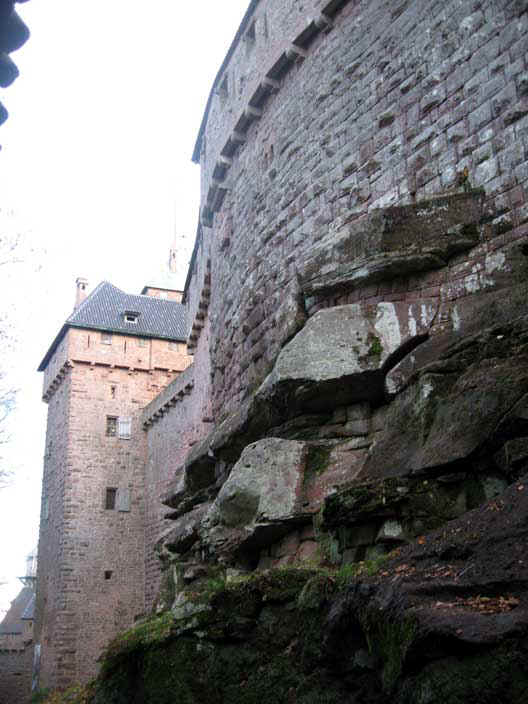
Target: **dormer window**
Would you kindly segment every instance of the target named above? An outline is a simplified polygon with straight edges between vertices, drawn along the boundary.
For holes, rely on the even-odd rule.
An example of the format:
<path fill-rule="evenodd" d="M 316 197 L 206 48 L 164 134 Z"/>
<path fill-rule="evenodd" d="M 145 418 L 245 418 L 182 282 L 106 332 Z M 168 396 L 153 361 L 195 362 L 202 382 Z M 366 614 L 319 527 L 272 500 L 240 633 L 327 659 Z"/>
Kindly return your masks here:
<path fill-rule="evenodd" d="M 124 314 L 124 320 L 126 323 L 137 324 L 139 318 L 139 314 L 138 312 L 130 311 L 125 311 Z"/>

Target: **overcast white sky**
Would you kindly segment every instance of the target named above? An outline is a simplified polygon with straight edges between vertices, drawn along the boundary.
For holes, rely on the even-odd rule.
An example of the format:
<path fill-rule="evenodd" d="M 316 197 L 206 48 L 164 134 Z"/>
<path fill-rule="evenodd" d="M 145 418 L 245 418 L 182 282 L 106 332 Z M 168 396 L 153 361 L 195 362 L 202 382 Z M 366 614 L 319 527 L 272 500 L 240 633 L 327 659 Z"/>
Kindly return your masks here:
<path fill-rule="evenodd" d="M 9 580 L 0 590 L 0 610 L 6 609 L 21 585 L 15 579 L 24 572 L 25 556 L 37 542 L 46 407 L 41 401 L 41 375 L 35 371 L 50 342 L 73 307 L 75 277 L 87 277 L 91 288 L 104 278 L 130 293 L 137 293 L 165 267 L 174 233 L 187 238 L 187 247 L 182 240 L 182 261 L 186 261 L 195 233 L 198 211 L 199 172 L 189 160 L 212 82 L 250 0 L 203 0 L 193 3 L 165 0 L 147 3 L 140 0 L 32 0 L 17 7 L 32 34 L 26 45 L 13 55 L 22 75 L 0 97 L 11 116 L 0 129 L 0 236 L 7 232 L 24 234 L 23 263 L 0 268 L 0 316 L 8 316 L 13 344 L 7 354 L 0 349 L 0 370 L 7 370 L 12 386 L 20 387 L 17 407 L 11 416 L 8 461 L 16 473 L 11 486 L 0 491 L 0 580 Z"/>

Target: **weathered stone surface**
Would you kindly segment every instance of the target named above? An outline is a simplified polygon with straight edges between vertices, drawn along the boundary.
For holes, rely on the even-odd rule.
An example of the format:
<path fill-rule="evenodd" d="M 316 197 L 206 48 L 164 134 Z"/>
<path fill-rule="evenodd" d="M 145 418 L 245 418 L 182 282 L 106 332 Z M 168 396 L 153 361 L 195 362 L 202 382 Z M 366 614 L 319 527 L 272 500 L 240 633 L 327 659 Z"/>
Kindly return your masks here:
<path fill-rule="evenodd" d="M 386 369 L 399 361 L 399 356 L 404 354 L 425 339 L 437 309 L 435 302 L 425 303 L 415 309 L 413 304 L 388 303 L 370 305 L 351 304 L 322 310 L 309 319 L 305 326 L 281 352 L 271 373 L 257 392 L 257 400 L 266 405 L 281 409 L 284 414 L 294 414 L 303 411 L 319 411 L 332 407 L 367 401 L 380 402 L 384 395 L 383 382 Z"/>
<path fill-rule="evenodd" d="M 497 464 L 504 472 L 508 473 L 524 467 L 528 464 L 528 437 L 520 437 L 507 441 L 499 451 L 495 454 L 494 458 Z M 528 418 L 521 418 L 519 420 L 528 420 Z"/>
<path fill-rule="evenodd" d="M 211 503 L 205 503 L 188 512 L 176 520 L 172 522 L 171 527 L 165 531 L 159 542 L 164 545 L 169 551 L 179 553 L 186 553 L 198 539 L 198 534 L 197 529 L 202 519 L 210 508 Z"/>
<path fill-rule="evenodd" d="M 528 259 L 522 250 L 522 244 L 514 243 L 500 252 L 487 254 L 482 264 L 476 265 L 465 264 L 462 269 L 465 273 L 456 289 L 466 294 L 452 301 L 452 288 L 446 287 L 443 291 L 436 319 L 444 321 L 430 338 L 414 349 L 389 371 L 386 378 L 386 391 L 392 394 L 399 392 L 406 385 L 413 374 L 436 359 L 452 345 L 466 337 L 475 334 L 492 325 L 500 325 L 525 314 L 525 306 L 528 293 Z M 420 311 L 420 305 L 416 304 L 415 311 Z"/>
<path fill-rule="evenodd" d="M 377 534 L 376 539 L 377 542 L 398 542 L 404 539 L 404 531 L 400 522 L 395 520 L 385 520 L 383 523 Z"/>
<path fill-rule="evenodd" d="M 313 248 L 302 270 L 303 289 L 307 295 L 321 294 L 378 282 L 386 279 L 444 266 L 450 257 L 459 252 L 467 250 L 476 245 L 479 239 L 478 225 L 482 216 L 483 193 L 478 191 L 424 201 L 419 204 L 394 207 L 372 212 L 366 217 L 323 239 Z"/>
<path fill-rule="evenodd" d="M 528 392 L 528 319 L 522 318 L 512 323 L 488 329 L 449 348 L 440 358 L 423 369 L 406 389 L 394 399 L 387 411 L 385 430 L 376 438 L 361 474 L 364 477 L 396 476 L 447 465 L 466 458 L 487 444 L 499 443 L 500 430 L 515 422 L 512 414 L 524 412 L 515 408 Z"/>
<path fill-rule="evenodd" d="M 172 612 L 145 624 L 139 624 L 111 644 L 103 657 L 103 668 L 87 700 L 92 704 L 113 702 L 117 691 L 134 704 L 148 693 L 162 694 L 164 699 L 185 698 L 191 704 L 207 701 L 240 702 L 241 681 L 248 704 L 295 701 L 303 704 L 357 702 L 408 704 L 450 704 L 497 701 L 506 704 L 524 704 L 528 682 L 526 651 L 528 581 L 526 575 L 528 475 L 495 500 L 402 548 L 394 556 L 383 557 L 384 546 L 373 546 L 368 553 L 379 565 L 371 573 L 346 571 L 291 569 L 270 571 L 195 591 L 179 598 Z"/>
<path fill-rule="evenodd" d="M 205 518 L 200 531 L 203 544 L 218 553 L 236 551 L 242 547 L 255 549 L 270 544 L 291 530 L 296 522 L 307 522 L 299 504 L 307 452 L 307 447 L 305 443 L 274 438 L 267 438 L 246 447 Z"/>

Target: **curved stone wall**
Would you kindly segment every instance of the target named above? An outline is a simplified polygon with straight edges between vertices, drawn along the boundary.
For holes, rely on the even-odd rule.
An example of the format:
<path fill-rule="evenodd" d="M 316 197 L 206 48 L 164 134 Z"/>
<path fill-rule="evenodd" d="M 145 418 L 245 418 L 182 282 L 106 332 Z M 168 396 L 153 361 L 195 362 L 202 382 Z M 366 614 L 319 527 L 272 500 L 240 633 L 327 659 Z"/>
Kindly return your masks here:
<path fill-rule="evenodd" d="M 527 15 L 525 2 L 406 1 L 286 2 L 256 2 L 216 83 L 195 154 L 199 152 L 202 171 L 201 235 L 203 252 L 211 262 L 210 346 L 213 381 L 213 409 L 216 423 L 256 389 L 265 378 L 282 346 L 318 307 L 356 301 L 417 300 L 427 293 L 448 302 L 471 292 L 470 274 L 480 287 L 479 270 L 485 271 L 485 258 L 525 232 L 528 213 L 526 201 L 528 129 Z M 305 285 L 307 262 L 321 238 L 337 237 L 352 238 L 372 211 L 397 205 L 418 203 L 441 194 L 463 193 L 479 187 L 485 193 L 478 242 L 464 257 L 451 251 L 441 263 L 392 275 L 388 287 L 384 278 L 344 281 L 336 290 L 323 286 L 316 296 Z"/>

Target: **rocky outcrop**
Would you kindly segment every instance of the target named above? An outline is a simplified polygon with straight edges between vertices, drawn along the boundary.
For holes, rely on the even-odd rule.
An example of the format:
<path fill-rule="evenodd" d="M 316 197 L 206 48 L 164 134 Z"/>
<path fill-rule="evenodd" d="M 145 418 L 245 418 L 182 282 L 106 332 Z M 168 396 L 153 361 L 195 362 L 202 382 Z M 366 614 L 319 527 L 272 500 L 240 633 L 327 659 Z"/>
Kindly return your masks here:
<path fill-rule="evenodd" d="M 363 477 L 377 477 L 422 472 L 469 460 L 483 463 L 495 453 L 512 432 L 528 432 L 528 425 L 524 419 L 528 411 L 528 318 L 524 317 L 511 322 L 486 329 L 451 346 L 435 361 L 420 369 L 390 405 L 387 412 L 385 428 L 376 441 L 362 471 Z"/>
<path fill-rule="evenodd" d="M 387 208 L 349 226 L 345 239 L 333 233 L 308 253 L 302 282 L 304 296 L 314 295 L 315 278 L 320 282 L 319 294 L 331 291 L 342 272 L 375 255 L 390 263 L 405 255 L 413 263 L 438 256 L 435 266 L 446 267 L 453 256 L 470 249 L 458 262 L 460 285 L 431 288 L 411 300 L 380 300 L 328 306 L 313 312 L 302 324 L 298 290 L 294 297 L 292 332 L 260 386 L 203 441 L 193 447 L 164 500 L 176 522 L 177 541 L 169 530 L 161 553 L 169 563 L 219 565 L 244 572 L 301 560 L 335 565 L 353 563 L 382 555 L 478 505 L 513 482 L 525 466 L 527 429 L 523 414 L 528 390 L 527 363 L 528 320 L 524 306 L 528 290 L 528 259 L 522 238 L 499 250 L 484 246 L 485 223 L 489 220 L 481 191 L 469 191 L 407 206 Z M 378 269 L 374 268 L 386 280 L 409 273 L 399 267 Z M 365 510 L 365 496 L 379 496 L 375 509 Z M 354 288 L 353 281 L 341 277 L 339 287 Z M 314 532 L 303 539 L 305 528 L 314 523 Z M 477 263 L 472 258 L 477 248 L 482 253 Z M 309 277 L 310 266 L 320 273 Z"/>
<path fill-rule="evenodd" d="M 260 547 L 276 541 L 306 519 L 303 515 L 299 500 L 305 465 L 308 453 L 306 444 L 297 441 L 269 438 L 250 445 L 245 449 L 220 491 L 202 523 L 203 545 L 214 554 L 220 552 L 225 556 L 230 552 L 245 553 L 248 557 L 258 553 Z"/>
<path fill-rule="evenodd" d="M 272 371 L 256 394 L 256 399 L 280 411 L 282 417 L 291 417 L 303 412 L 316 412 L 363 401 L 379 404 L 384 399 L 384 379 L 387 371 L 414 348 L 426 339 L 438 309 L 436 302 L 431 301 L 418 306 L 402 303 L 382 302 L 375 305 L 352 304 L 321 310 L 308 320 L 305 326 L 280 353 Z"/>
<path fill-rule="evenodd" d="M 332 232 L 312 249 L 306 259 L 302 277 L 304 290 L 308 296 L 318 295 L 380 282 L 384 280 L 443 267 L 453 255 L 471 249 L 479 242 L 479 231 L 478 226 L 483 214 L 484 192 L 476 191 L 445 197 L 440 197 L 417 204 L 397 206 L 375 211 L 337 232 Z"/>
<path fill-rule="evenodd" d="M 528 686 L 528 581 L 525 556 L 528 545 L 528 474 L 497 497 L 382 559 L 336 569 L 322 568 L 280 568 L 237 577 L 211 579 L 189 594 L 186 609 L 167 613 L 141 624 L 115 640 L 103 655 L 101 676 L 83 692 L 87 704 L 161 704 L 175 701 L 259 704 L 270 702 L 377 704 L 459 704 L 503 702 L 523 704 Z M 375 513 L 383 508 L 374 491 L 361 501 L 358 494 L 348 511 Z M 386 492 L 388 506 L 398 499 L 404 486 L 412 493 L 412 485 L 394 484 Z"/>

